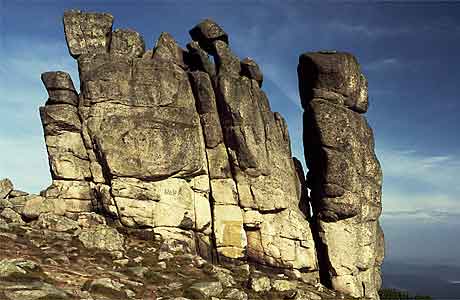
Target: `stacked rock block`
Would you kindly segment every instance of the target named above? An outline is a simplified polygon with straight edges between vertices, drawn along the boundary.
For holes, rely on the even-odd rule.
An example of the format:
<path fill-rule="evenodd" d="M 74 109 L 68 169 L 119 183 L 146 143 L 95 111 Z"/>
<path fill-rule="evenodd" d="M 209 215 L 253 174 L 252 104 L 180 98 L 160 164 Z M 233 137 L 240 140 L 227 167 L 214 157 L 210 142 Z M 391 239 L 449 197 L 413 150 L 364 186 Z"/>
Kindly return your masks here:
<path fill-rule="evenodd" d="M 374 140 L 372 131 L 368 124 L 364 115 L 368 107 L 367 82 L 355 58 L 348 53 L 328 52 L 306 53 L 300 56 L 298 68 L 299 86 L 304 114 L 304 136 L 305 156 L 309 171 L 307 177 L 307 185 L 311 192 L 311 198 L 314 216 L 314 231 L 317 237 L 318 257 L 323 281 L 328 282 L 334 289 L 356 297 L 367 297 L 378 300 L 378 291 L 381 284 L 380 269 L 384 252 L 383 233 L 378 221 L 381 211 L 381 196 L 382 174 L 379 163 L 374 153 Z"/>
<path fill-rule="evenodd" d="M 82 133 L 82 125 L 78 110 L 78 95 L 71 80 L 70 76 L 66 73 L 58 71 L 43 73 L 41 78 L 48 92 L 49 96 L 45 106 L 40 108 L 40 114 L 44 131 L 46 145 L 48 153 L 49 163 L 53 182 L 51 186 L 42 193 L 47 199 L 58 199 L 68 212 L 73 213 L 92 211 L 92 206 L 91 202 L 94 198 L 93 192 L 89 181 L 92 177 L 88 155 L 83 142 Z"/>
<path fill-rule="evenodd" d="M 306 215 L 298 208 L 305 205 L 303 178 L 292 158 L 289 137 L 285 121 L 279 114 L 271 111 L 267 97 L 261 89 L 263 77 L 257 64 L 251 59 L 240 60 L 230 49 L 228 35 L 212 20 L 205 20 L 189 31 L 193 41 L 183 50 L 169 33 L 162 33 L 153 49 L 146 51 L 142 37 L 134 31 L 122 29 L 112 30 L 112 15 L 69 11 L 64 14 L 65 34 L 70 53 L 78 62 L 81 94 L 77 94 L 67 74 L 60 72 L 44 73 L 44 81 L 51 98 L 41 110 L 54 185 L 45 192 L 46 196 L 63 198 L 70 203 L 75 199 L 62 193 L 50 193 L 61 186 L 70 186 L 83 193 L 88 185 L 90 199 L 74 198 L 93 206 L 79 207 L 81 211 L 91 209 L 112 217 L 126 227 L 151 228 L 164 238 L 197 250 L 201 255 L 222 260 L 250 260 L 273 267 L 291 270 L 314 282 L 318 279 L 318 267 L 313 236 Z M 51 96 L 57 89 L 59 98 Z M 53 81 L 46 78 L 59 78 Z"/>

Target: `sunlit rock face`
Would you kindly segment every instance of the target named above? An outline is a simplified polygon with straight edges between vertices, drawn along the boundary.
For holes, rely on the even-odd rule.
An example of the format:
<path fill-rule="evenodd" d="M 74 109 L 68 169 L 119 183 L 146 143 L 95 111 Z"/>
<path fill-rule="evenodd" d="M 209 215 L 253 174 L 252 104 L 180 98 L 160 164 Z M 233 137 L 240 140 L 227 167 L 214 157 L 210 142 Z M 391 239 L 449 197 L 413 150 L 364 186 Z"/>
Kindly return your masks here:
<path fill-rule="evenodd" d="M 237 263 L 247 261 L 292 273 L 311 283 L 322 282 L 342 293 L 357 297 L 378 298 L 377 292 L 380 286 L 380 267 L 384 255 L 383 234 L 378 222 L 381 211 L 381 168 L 375 156 L 373 134 L 363 114 L 368 109 L 367 82 L 355 58 L 348 53 L 330 52 L 308 53 L 301 55 L 298 68 L 300 94 L 304 111 L 304 141 L 306 161 L 309 171 L 306 179 L 301 163 L 292 156 L 286 122 L 280 114 L 271 111 L 268 98 L 262 89 L 263 77 L 261 69 L 252 58 L 240 59 L 231 51 L 229 35 L 212 20 L 206 19 L 190 30 L 191 41 L 183 49 L 168 32 L 161 33 L 153 49 L 147 49 L 141 34 L 129 29 L 113 29 L 113 18 L 110 14 L 69 11 L 64 14 L 64 29 L 69 52 L 79 65 L 80 89 L 76 89 L 69 75 L 63 71 L 47 72 L 41 76 L 50 97 L 40 111 L 53 183 L 38 196 L 21 196 L 20 205 L 6 203 L 30 220 L 48 212 L 73 217 L 86 212 L 96 212 L 118 226 L 152 230 L 163 238 L 170 247 L 187 249 L 213 261 Z M 3 198 L 14 192 L 7 181 L 2 181 Z"/>
<path fill-rule="evenodd" d="M 190 30 L 192 41 L 183 48 L 166 32 L 161 34 L 153 49 L 147 50 L 143 38 L 132 30 L 112 28 L 113 16 L 106 14 L 69 11 L 64 14 L 64 30 L 69 51 L 79 64 L 80 90 L 76 90 L 68 74 L 60 71 L 44 73 L 42 79 L 49 93 L 49 101 L 40 109 L 53 181 L 53 185 L 43 192 L 41 196 L 65 203 L 61 207 L 69 214 L 87 211 L 97 211 L 121 226 L 137 228 L 150 228 L 172 244 L 177 243 L 212 260 L 236 262 L 248 260 L 278 269 L 293 270 L 313 283 L 319 281 L 319 273 L 316 248 L 309 221 L 308 197 L 302 168 L 292 157 L 286 122 L 280 114 L 271 111 L 268 98 L 261 88 L 263 79 L 261 70 L 255 61 L 248 58 L 241 60 L 232 52 L 228 35 L 214 21 L 206 19 Z"/>
<path fill-rule="evenodd" d="M 355 58 L 348 53 L 332 52 L 317 52 L 301 54 L 298 67 L 299 88 L 304 111 L 304 133 L 303 137 L 306 162 L 309 169 L 307 177 L 307 185 L 310 190 L 313 210 L 313 226 L 316 239 L 322 280 L 337 290 L 358 297 L 367 297 L 378 299 L 378 291 L 381 285 L 380 270 L 384 253 L 383 233 L 378 221 L 381 211 L 381 196 L 382 174 L 379 163 L 374 153 L 374 140 L 372 131 L 364 115 L 368 107 L 367 82 Z"/>

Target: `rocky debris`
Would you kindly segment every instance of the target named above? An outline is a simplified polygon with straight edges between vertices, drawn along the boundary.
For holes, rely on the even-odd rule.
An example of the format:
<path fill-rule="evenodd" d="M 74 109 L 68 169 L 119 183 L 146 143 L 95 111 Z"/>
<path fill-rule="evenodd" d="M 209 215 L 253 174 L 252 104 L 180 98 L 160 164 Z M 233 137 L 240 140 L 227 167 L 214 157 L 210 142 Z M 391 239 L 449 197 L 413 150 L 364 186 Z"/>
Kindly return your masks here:
<path fill-rule="evenodd" d="M 0 214 L 0 218 L 1 217 L 10 222 L 18 223 L 22 223 L 24 222 L 21 217 L 21 215 L 12 209 L 8 207 L 5 207 Z"/>
<path fill-rule="evenodd" d="M 334 53 L 320 53 L 306 53 L 300 56 L 298 69 L 300 93 L 304 111 L 304 136 L 305 156 L 308 167 L 307 184 L 311 192 L 311 198 L 317 235 L 318 255 L 320 268 L 324 273 L 322 280 L 336 290 L 357 297 L 365 296 L 374 299 L 378 299 L 378 291 L 381 285 L 380 272 L 384 252 L 383 234 L 378 221 L 381 211 L 381 196 L 382 174 L 379 163 L 374 153 L 374 140 L 372 131 L 363 114 L 368 108 L 367 83 L 356 60 L 351 54 L 338 52 Z"/>
<path fill-rule="evenodd" d="M 2 259 L 0 262 L 0 277 L 2 281 L 18 282 L 26 280 L 32 280 L 40 277 L 42 271 L 39 265 L 35 262 L 29 260 L 19 259 Z"/>
<path fill-rule="evenodd" d="M 21 197 L 29 195 L 29 193 L 23 191 L 17 190 L 12 190 L 8 196 L 9 196 L 9 198 Z"/>
<path fill-rule="evenodd" d="M 222 285 L 219 281 L 215 281 L 213 282 L 201 282 L 193 284 L 187 289 L 186 294 L 185 292 L 186 297 L 193 299 L 204 299 L 212 297 L 216 297 L 220 295 L 223 290 Z"/>
<path fill-rule="evenodd" d="M 268 292 L 271 288 L 270 278 L 263 276 L 255 278 L 251 278 L 250 285 L 252 290 L 253 290 L 256 292 Z"/>
<path fill-rule="evenodd" d="M 115 299 L 123 299 L 127 298 L 127 294 L 125 290 L 125 285 L 117 281 L 110 278 L 97 278 L 99 279 L 90 280 L 85 283 L 82 290 L 87 290 L 94 294 L 99 294 Z"/>
<path fill-rule="evenodd" d="M 292 291 L 296 289 L 296 282 L 294 282 L 287 280 L 282 279 L 284 280 L 279 279 L 281 280 L 274 280 L 272 283 L 272 289 L 279 292 Z"/>
<path fill-rule="evenodd" d="M 8 178 L 3 178 L 5 179 L 0 180 L 0 199 L 5 199 L 13 190 L 14 189 L 13 184 Z"/>
<path fill-rule="evenodd" d="M 213 266 L 211 273 L 215 275 L 215 276 L 222 285 L 222 286 L 227 287 L 231 287 L 235 285 L 236 284 L 235 280 L 231 274 L 231 271 L 227 270 L 227 269 L 216 266 Z"/>
<path fill-rule="evenodd" d="M 50 284 L 42 282 L 34 282 L 26 285 L 14 285 L 9 287 L 5 290 L 4 295 L 6 300 L 24 300 L 22 299 L 35 300 L 49 299 L 58 300 L 65 300 L 69 299 L 69 294 L 58 288 Z"/>
<path fill-rule="evenodd" d="M 95 232 L 111 232 L 116 236 L 120 235 L 123 241 L 123 250 L 120 257 L 114 257 L 112 247 L 94 247 L 96 242 L 83 243 L 81 233 L 77 230 L 64 231 L 57 227 L 44 228 L 42 219 L 73 223 L 58 215 L 47 214 L 37 220 L 22 224 L 12 223 L 0 217 L 4 225 L 0 227 L 0 299 L 16 300 L 29 299 L 103 299 L 239 299 L 243 300 L 282 299 L 334 299 L 341 296 L 327 289 L 319 288 L 285 275 L 282 279 L 272 271 L 261 270 L 258 264 L 230 265 L 213 265 L 194 254 L 172 251 L 169 242 L 161 239 L 158 235 L 148 235 L 142 230 L 123 227 L 114 228 L 108 225 L 96 224 L 90 225 L 83 230 L 90 232 L 97 239 L 105 239 L 105 245 L 116 244 L 105 234 L 95 234 Z M 255 282 L 252 278 L 263 278 L 264 284 L 272 288 L 256 292 L 251 286 Z M 91 214 L 79 213 L 72 216 L 77 220 L 87 218 Z M 161 252 L 169 253 L 169 259 L 159 262 Z M 292 287 L 291 294 L 286 293 L 284 286 Z M 116 235 L 112 230 L 118 231 Z"/>
<path fill-rule="evenodd" d="M 243 291 L 236 289 L 231 289 L 224 295 L 224 299 L 244 300 L 248 300 L 248 298 L 247 294 Z"/>
<path fill-rule="evenodd" d="M 40 228 L 47 229 L 52 231 L 72 233 L 77 231 L 81 229 L 78 222 L 64 216 L 61 216 L 50 213 L 46 213 L 44 214 L 40 214 L 37 221 L 35 222 L 35 226 L 38 226 Z"/>
<path fill-rule="evenodd" d="M 98 226 L 91 227 L 81 232 L 78 237 L 85 247 L 89 249 L 97 249 L 109 251 L 111 252 L 116 251 L 124 251 L 124 238 L 115 228 L 111 228 L 103 225 L 96 225 Z"/>

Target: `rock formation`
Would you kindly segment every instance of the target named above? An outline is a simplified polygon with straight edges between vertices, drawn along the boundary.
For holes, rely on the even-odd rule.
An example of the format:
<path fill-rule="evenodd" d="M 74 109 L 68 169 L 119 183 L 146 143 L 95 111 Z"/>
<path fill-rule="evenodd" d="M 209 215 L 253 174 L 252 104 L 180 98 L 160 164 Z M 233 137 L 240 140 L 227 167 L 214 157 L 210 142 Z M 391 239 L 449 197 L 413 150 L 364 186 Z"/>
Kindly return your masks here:
<path fill-rule="evenodd" d="M 340 292 L 354 296 L 378 299 L 377 291 L 380 286 L 380 267 L 383 257 L 383 236 L 378 221 L 381 208 L 381 171 L 374 153 L 372 132 L 362 114 L 367 110 L 367 83 L 355 59 L 346 53 L 312 53 L 301 56 L 298 71 L 304 118 L 305 155 L 309 172 L 306 180 L 300 161 L 292 157 L 287 126 L 281 115 L 271 111 L 268 99 L 262 89 L 263 75 L 257 63 L 249 58 L 241 60 L 231 51 L 229 37 L 218 24 L 207 18 L 190 30 L 191 40 L 183 50 L 169 33 L 161 33 L 153 49 L 146 49 L 143 38 L 133 30 L 112 28 L 113 17 L 108 14 L 69 11 L 64 14 L 64 31 L 70 54 L 78 63 L 80 90 L 76 89 L 69 75 L 63 71 L 45 72 L 41 77 L 50 97 L 40 111 L 53 183 L 38 196 L 16 191 L 8 180 L 0 180 L 1 218 L 16 222 L 31 221 L 56 227 L 55 216 L 67 218 L 59 228 L 73 227 L 71 220 L 87 224 L 92 219 L 124 229 L 143 230 L 161 237 L 168 249 L 190 251 L 214 262 L 230 262 L 234 265 L 250 263 L 300 278 L 305 283 L 317 284 L 319 280 Z M 83 231 L 77 236 L 85 247 L 102 247 L 116 256 L 123 256 L 123 241 L 115 229 L 97 227 Z M 266 292 L 273 287 L 269 279 L 254 279 L 249 283 L 255 291 Z M 114 244 L 103 242 L 108 235 Z M 277 289 L 289 289 L 284 282 Z"/>
<path fill-rule="evenodd" d="M 314 283 L 319 277 L 314 240 L 307 217 L 299 208 L 306 199 L 302 173 L 298 173 L 292 157 L 287 126 L 280 114 L 271 111 L 267 97 L 261 89 L 263 77 L 258 65 L 251 59 L 240 60 L 230 49 L 228 36 L 213 20 L 204 20 L 189 31 L 193 40 L 182 49 L 170 34 L 162 32 L 153 50 L 146 50 L 142 37 L 132 30 L 112 29 L 113 18 L 106 14 L 69 11 L 64 14 L 64 26 L 69 53 L 79 62 L 80 94 L 76 91 L 69 75 L 61 71 L 43 73 L 42 78 L 50 98 L 40 110 L 48 152 L 53 184 L 41 194 L 46 199 L 58 199 L 67 213 L 97 211 L 126 227 L 151 228 L 166 240 L 177 243 L 210 259 L 221 261 L 254 261 L 264 265 L 293 271 Z"/>
<path fill-rule="evenodd" d="M 380 271 L 384 253 L 383 233 L 378 221 L 381 211 L 381 195 L 382 173 L 379 163 L 374 153 L 374 141 L 372 131 L 363 115 L 368 109 L 367 80 L 361 72 L 356 59 L 348 53 L 330 52 L 306 53 L 300 56 L 298 68 L 299 86 L 304 114 L 304 146 L 306 162 L 309 169 L 307 177 L 307 185 L 311 192 L 312 205 L 314 216 L 314 225 L 318 251 L 318 257 L 323 281 L 328 282 L 336 290 L 358 297 L 366 296 L 375 299 L 381 284 Z"/>

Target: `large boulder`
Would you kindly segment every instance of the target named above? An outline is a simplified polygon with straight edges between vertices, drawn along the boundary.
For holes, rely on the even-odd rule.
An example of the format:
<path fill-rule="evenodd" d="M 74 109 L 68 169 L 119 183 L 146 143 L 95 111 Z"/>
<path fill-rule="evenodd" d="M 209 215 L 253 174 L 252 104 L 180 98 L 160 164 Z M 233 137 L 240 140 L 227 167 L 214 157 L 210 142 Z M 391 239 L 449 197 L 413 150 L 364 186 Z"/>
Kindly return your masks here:
<path fill-rule="evenodd" d="M 320 98 L 325 99 L 345 106 L 359 113 L 365 113 L 368 108 L 367 81 L 364 75 L 361 73 L 359 65 L 355 57 L 349 53 L 332 51 L 324 51 L 322 52 L 305 53 L 300 56 L 298 72 L 302 80 L 299 84 L 300 94 L 304 109 L 310 100 Z"/>
<path fill-rule="evenodd" d="M 76 91 L 73 83 L 69 74 L 65 72 L 58 71 L 56 72 L 46 72 L 42 74 L 41 78 L 47 90 L 49 95 L 48 104 L 68 104 L 76 106 L 78 103 L 78 95 Z"/>
<path fill-rule="evenodd" d="M 215 53 L 215 50 L 212 44 L 216 41 L 221 41 L 228 45 L 228 36 L 222 28 L 214 21 L 210 19 L 206 19 L 202 21 L 189 31 L 190 34 L 193 40 L 199 42 L 201 47 L 208 52 Z"/>
<path fill-rule="evenodd" d="M 4 199 L 5 198 L 13 191 L 14 187 L 12 181 L 7 178 L 5 178 L 0 180 L 0 199 Z"/>
<path fill-rule="evenodd" d="M 78 10 L 65 11 L 63 21 L 65 35 L 70 54 L 75 58 L 78 58 L 81 54 L 88 53 L 105 53 L 109 51 L 111 38 L 113 18 L 110 14 L 104 13 L 94 13 L 82 12 Z"/>

